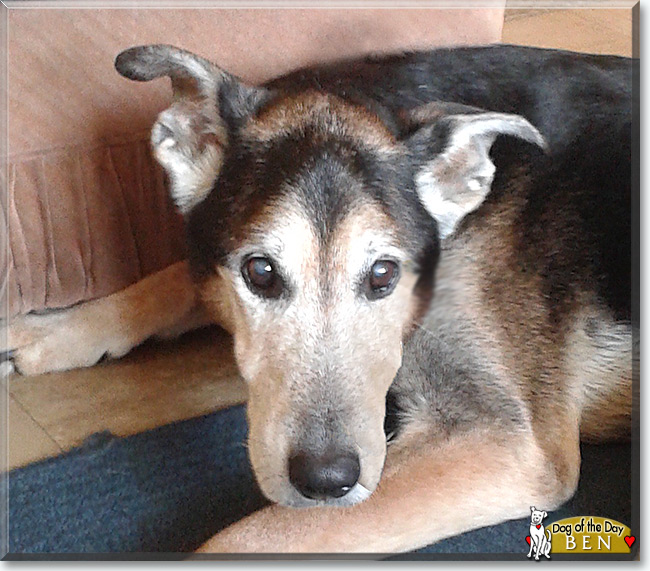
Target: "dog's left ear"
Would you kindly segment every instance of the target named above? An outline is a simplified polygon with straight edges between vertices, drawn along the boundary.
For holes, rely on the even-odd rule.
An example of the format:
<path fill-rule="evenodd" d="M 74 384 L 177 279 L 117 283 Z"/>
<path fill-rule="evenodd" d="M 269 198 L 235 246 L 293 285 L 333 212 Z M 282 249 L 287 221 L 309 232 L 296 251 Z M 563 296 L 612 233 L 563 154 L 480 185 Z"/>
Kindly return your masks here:
<path fill-rule="evenodd" d="M 439 103 L 434 103 L 412 111 L 407 118 L 407 128 L 411 134 L 404 140 L 419 165 L 415 182 L 420 199 L 428 211 L 438 222 L 441 238 L 450 235 L 465 216 L 479 207 L 489 193 L 494 176 L 495 166 L 488 155 L 497 135 L 508 135 L 520 138 L 543 148 L 547 146 L 541 134 L 529 121 L 519 115 L 488 112 L 462 105 Z"/>

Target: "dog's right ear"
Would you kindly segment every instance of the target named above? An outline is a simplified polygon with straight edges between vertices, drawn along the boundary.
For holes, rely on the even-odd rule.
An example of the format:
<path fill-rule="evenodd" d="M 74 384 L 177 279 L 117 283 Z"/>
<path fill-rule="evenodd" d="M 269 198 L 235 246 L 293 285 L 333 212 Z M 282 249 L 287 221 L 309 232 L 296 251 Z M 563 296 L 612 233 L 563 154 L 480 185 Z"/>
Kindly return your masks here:
<path fill-rule="evenodd" d="M 184 50 L 169 45 L 149 45 L 130 48 L 120 53 L 115 60 L 115 68 L 123 76 L 136 81 L 147 81 L 166 76 L 171 79 L 174 101 L 171 106 L 159 115 L 152 129 L 151 140 L 155 156 L 169 176 L 171 196 L 179 210 L 185 215 L 209 193 L 217 177 L 231 133 L 271 95 L 267 89 L 247 85 L 234 76 L 222 70 L 207 60 Z"/>

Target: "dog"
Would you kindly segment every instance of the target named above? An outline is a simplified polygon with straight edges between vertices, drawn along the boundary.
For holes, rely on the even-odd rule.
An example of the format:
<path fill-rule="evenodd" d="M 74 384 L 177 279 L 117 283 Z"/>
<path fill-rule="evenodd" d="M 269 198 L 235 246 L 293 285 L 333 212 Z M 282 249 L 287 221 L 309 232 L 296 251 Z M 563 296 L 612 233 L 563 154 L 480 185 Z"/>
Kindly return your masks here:
<path fill-rule="evenodd" d="M 530 558 L 535 550 L 534 559 L 539 560 L 539 555 L 543 555 L 550 560 L 551 540 L 550 531 L 545 530 L 543 523 L 543 519 L 548 515 L 546 511 L 538 510 L 533 506 L 531 506 L 530 543 L 530 550 L 526 557 Z"/>
<path fill-rule="evenodd" d="M 119 356 L 152 334 L 172 335 L 207 322 L 218 323 L 233 334 L 235 358 L 248 387 L 249 456 L 259 487 L 272 504 L 210 538 L 198 552 L 404 552 L 468 530 L 526 516 L 532 503 L 554 509 L 572 496 L 578 483 L 581 439 L 597 441 L 630 437 L 637 350 L 632 319 L 632 59 L 504 45 L 447 49 L 349 61 L 300 70 L 259 86 L 249 85 L 201 57 L 172 46 L 156 45 L 128 48 L 115 59 L 118 73 L 137 82 L 170 77 L 175 99 L 152 126 L 152 150 L 168 176 L 172 198 L 185 219 L 189 259 L 116 294 L 56 314 L 21 318 L 8 331 L 17 369 L 27 372 L 91 364 L 104 354 Z M 132 326 L 124 316 L 138 315 Z"/>

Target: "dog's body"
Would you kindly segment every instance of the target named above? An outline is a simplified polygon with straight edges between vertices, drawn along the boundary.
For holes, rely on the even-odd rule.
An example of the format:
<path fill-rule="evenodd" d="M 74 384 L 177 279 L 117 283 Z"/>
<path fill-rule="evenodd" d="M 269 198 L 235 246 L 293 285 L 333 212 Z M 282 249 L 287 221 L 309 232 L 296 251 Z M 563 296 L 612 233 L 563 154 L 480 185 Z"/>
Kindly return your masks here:
<path fill-rule="evenodd" d="M 170 176 L 173 196 L 187 220 L 190 262 L 170 269 L 181 304 L 171 304 L 163 325 L 153 308 L 135 335 L 108 330 L 115 355 L 192 315 L 192 325 L 203 321 L 195 313 L 190 273 L 211 321 L 219 322 L 234 334 L 236 359 L 249 387 L 250 454 L 260 487 L 276 504 L 228 528 L 205 545 L 203 551 L 404 551 L 480 526 L 527 515 L 531 502 L 550 510 L 572 496 L 579 476 L 579 440 L 626 437 L 631 431 L 633 352 L 631 293 L 631 186 L 632 72 L 630 60 L 506 46 L 435 51 L 300 71 L 253 89 L 192 54 L 161 46 L 128 50 L 116 61 L 119 72 L 138 81 L 171 75 L 178 101 L 160 116 L 151 136 L 156 154 Z M 166 274 L 149 278 L 149 286 L 75 309 L 74 328 L 88 337 L 89 315 L 120 309 L 122 316 L 169 284 Z M 29 371 L 31 338 L 35 326 L 23 320 L 12 333 L 18 366 Z M 34 353 L 42 361 L 46 340 Z"/>
<path fill-rule="evenodd" d="M 531 506 L 531 522 L 529 527 L 530 539 L 530 548 L 527 557 L 529 558 L 534 556 L 535 560 L 539 560 L 540 555 L 544 555 L 548 559 L 550 559 L 550 551 L 552 546 L 550 531 L 546 530 L 542 522 L 544 518 L 548 515 L 546 511 L 542 510 L 536 510 L 534 506 Z"/>

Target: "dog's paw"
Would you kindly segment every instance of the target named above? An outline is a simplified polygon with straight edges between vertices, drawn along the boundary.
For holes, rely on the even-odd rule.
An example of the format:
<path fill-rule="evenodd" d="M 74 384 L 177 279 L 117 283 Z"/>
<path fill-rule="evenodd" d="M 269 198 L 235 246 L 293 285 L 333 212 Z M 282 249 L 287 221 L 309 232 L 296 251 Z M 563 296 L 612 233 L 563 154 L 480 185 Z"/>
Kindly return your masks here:
<path fill-rule="evenodd" d="M 12 361 L 16 371 L 25 375 L 33 375 L 95 365 L 103 356 L 119 357 L 127 353 L 135 344 L 123 335 L 118 327 L 102 318 L 101 312 L 87 303 L 67 309 L 43 314 L 27 315 L 17 318 L 6 327 L 6 354 Z"/>
<path fill-rule="evenodd" d="M 118 292 L 65 309 L 19 317 L 3 328 L 5 335 L 0 335 L 0 339 L 5 339 L 5 356 L 12 359 L 17 371 L 29 375 L 92 366 L 105 356 L 115 358 L 121 357 L 149 338 L 157 335 L 172 337 L 210 322 L 198 305 L 186 262 L 178 262 Z"/>

